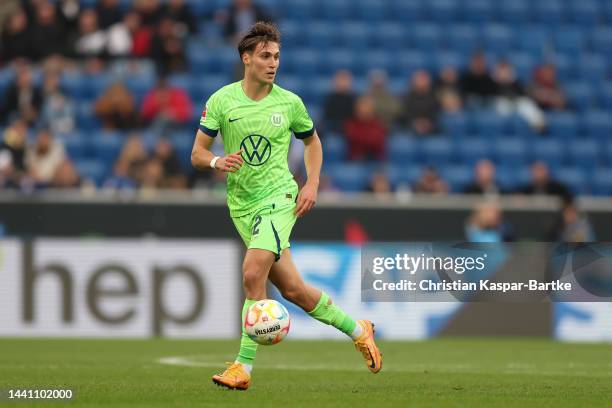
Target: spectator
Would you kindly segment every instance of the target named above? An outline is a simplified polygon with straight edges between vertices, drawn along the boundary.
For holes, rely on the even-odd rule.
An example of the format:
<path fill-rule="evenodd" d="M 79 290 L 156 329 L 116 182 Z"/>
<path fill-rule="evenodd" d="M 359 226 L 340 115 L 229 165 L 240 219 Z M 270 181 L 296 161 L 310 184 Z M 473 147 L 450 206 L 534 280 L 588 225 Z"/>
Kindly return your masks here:
<path fill-rule="evenodd" d="M 8 20 L 8 24 L 3 28 L 0 44 L 0 61 L 7 62 L 20 58 L 32 58 L 32 38 L 27 26 L 27 19 L 26 15 L 22 9 L 18 9 L 13 12 Z"/>
<path fill-rule="evenodd" d="M 41 118 L 43 125 L 47 127 L 55 134 L 64 134 L 69 133 L 74 129 L 75 123 L 75 109 L 72 101 L 60 90 L 60 75 L 58 71 L 48 71 L 44 78 L 44 85 L 43 89 L 44 95 L 44 99 Z"/>
<path fill-rule="evenodd" d="M 492 78 L 488 72 L 486 59 L 483 53 L 476 53 L 471 58 L 468 70 L 463 75 L 460 82 L 461 86 L 461 90 L 469 105 L 475 105 L 480 106 L 487 102 L 490 98 L 494 96 L 496 91 L 496 85 Z"/>
<path fill-rule="evenodd" d="M 137 120 L 137 114 L 135 101 L 134 97 L 124 85 L 120 83 L 115 83 L 110 86 L 96 101 L 94 109 L 96 114 L 101 121 L 104 129 L 119 129 L 124 130 L 134 128 Z"/>
<path fill-rule="evenodd" d="M 81 9 L 79 0 L 61 0 L 56 3 L 56 13 L 58 20 L 64 29 L 66 37 L 75 37 L 78 31 L 78 22 Z"/>
<path fill-rule="evenodd" d="M 133 180 L 140 180 L 142 173 L 142 169 L 147 159 L 147 152 L 141 138 L 137 135 L 131 135 L 123 146 L 117 162 L 122 162 L 121 166 L 125 166 L 127 169 L 126 175 Z M 117 166 L 115 166 L 115 170 L 117 173 Z"/>
<path fill-rule="evenodd" d="M 126 159 L 117 160 L 114 166 L 112 176 L 104 182 L 104 188 L 112 190 L 135 190 L 137 186 L 136 181 L 130 175 L 130 164 Z"/>
<path fill-rule="evenodd" d="M 109 27 L 106 31 L 106 53 L 112 58 L 128 57 L 132 53 L 134 45 L 133 36 L 133 31 L 138 31 L 139 19 L 137 13 L 128 13 L 122 20 Z"/>
<path fill-rule="evenodd" d="M 513 66 L 509 62 L 504 60 L 499 62 L 494 68 L 493 77 L 497 88 L 495 105 L 498 112 L 505 115 L 516 113 L 520 116 L 536 131 L 541 132 L 545 126 L 545 117 L 543 113 L 539 108 L 525 93 L 523 87 L 517 79 Z"/>
<path fill-rule="evenodd" d="M 580 212 L 575 202 L 571 198 L 563 201 L 561 210 L 546 239 L 552 241 L 567 243 L 573 243 L 592 242 L 596 241 L 594 230 L 587 216 Z"/>
<path fill-rule="evenodd" d="M 95 58 L 102 57 L 106 50 L 106 33 L 98 28 L 97 14 L 93 10 L 89 9 L 82 12 L 79 18 L 79 36 L 75 42 L 74 51 L 76 56 L 83 58 Z"/>
<path fill-rule="evenodd" d="M 191 118 L 192 104 L 188 95 L 184 90 L 179 88 L 170 86 L 165 79 L 159 79 L 155 88 L 148 92 L 144 98 L 141 112 L 143 119 L 147 122 L 152 122 L 154 126 L 160 130 L 165 130 L 169 127 L 173 127 L 184 124 Z"/>
<path fill-rule="evenodd" d="M 475 182 L 467 186 L 464 191 L 467 194 L 497 195 L 501 194 L 501 190 L 497 185 L 495 179 L 495 174 L 496 170 L 494 164 L 489 160 L 484 159 L 475 164 Z"/>
<path fill-rule="evenodd" d="M 0 145 L 0 187 L 7 188 L 19 188 L 22 178 L 27 174 L 26 161 L 26 149 L 27 127 L 26 123 L 21 120 L 16 120 L 4 131 Z"/>
<path fill-rule="evenodd" d="M 547 64 L 540 66 L 534 71 L 533 80 L 529 90 L 531 97 L 535 100 L 539 107 L 545 110 L 562 110 L 566 108 L 567 104 L 565 95 L 558 82 L 554 65 L 550 64 Z"/>
<path fill-rule="evenodd" d="M 59 166 L 56 171 L 51 182 L 51 187 L 61 189 L 78 188 L 81 184 L 81 180 L 79 175 L 74 165 L 69 159 L 65 159 Z"/>
<path fill-rule="evenodd" d="M 153 27 L 157 24 L 162 16 L 162 10 L 159 3 L 159 0 L 135 0 L 134 5 L 134 11 L 136 11 L 140 17 L 141 22 L 144 26 Z"/>
<path fill-rule="evenodd" d="M 38 61 L 54 55 L 66 55 L 65 39 L 66 33 L 62 24 L 57 17 L 55 8 L 49 2 L 42 2 L 35 7 L 35 23 L 31 29 L 32 37 L 33 60 Z"/>
<path fill-rule="evenodd" d="M 522 193 L 530 195 L 550 195 L 557 196 L 566 201 L 570 201 L 572 198 L 572 194 L 566 186 L 560 182 L 550 178 L 549 169 L 545 163 L 541 162 L 535 162 L 531 167 L 531 182 L 520 190 Z"/>
<path fill-rule="evenodd" d="M 124 18 L 124 24 L 131 33 L 132 43 L 131 55 L 140 58 L 150 56 L 151 50 L 151 43 L 153 34 L 153 30 L 149 27 L 142 24 L 142 20 L 139 14 L 134 12 L 130 12 Z"/>
<path fill-rule="evenodd" d="M 446 194 L 449 192 L 449 188 L 448 184 L 444 181 L 435 168 L 431 167 L 427 167 L 423 169 L 420 178 L 416 182 L 413 189 L 415 193 L 438 194 Z"/>
<path fill-rule="evenodd" d="M 253 4 L 251 0 L 233 0 L 232 4 L 226 9 L 217 12 L 216 17 L 217 22 L 223 26 L 223 31 L 226 39 L 234 43 L 237 42 L 240 35 L 248 30 L 255 22 L 259 21 L 272 22 L 271 17 L 260 7 Z"/>
<path fill-rule="evenodd" d="M 171 18 L 177 24 L 177 28 L 181 35 L 192 34 L 196 32 L 197 30 L 196 22 L 192 11 L 189 6 L 185 2 L 185 0 L 168 0 L 168 2 L 163 9 L 163 15 Z"/>
<path fill-rule="evenodd" d="M 155 147 L 153 157 L 161 163 L 163 171 L 162 184 L 164 187 L 175 188 L 185 188 L 187 180 L 183 174 L 179 158 L 174 148 L 168 139 L 162 138 L 157 142 Z"/>
<path fill-rule="evenodd" d="M 163 187 L 163 166 L 161 162 L 153 157 L 148 159 L 144 166 L 141 180 L 140 185 L 141 190 L 145 195 L 150 194 L 155 190 L 157 190 Z"/>
<path fill-rule="evenodd" d="M 347 140 L 349 155 L 349 159 L 353 160 L 370 159 L 382 160 L 385 156 L 385 141 L 387 131 L 382 123 L 376 116 L 372 99 L 368 96 L 362 96 L 357 100 L 354 110 L 354 116 L 346 122 L 344 127 Z"/>
<path fill-rule="evenodd" d="M 379 198 L 388 197 L 392 191 L 391 184 L 386 174 L 382 171 L 377 171 L 372 175 L 367 191 L 371 192 Z"/>
<path fill-rule="evenodd" d="M 168 17 L 163 17 L 157 28 L 157 31 L 152 40 L 151 47 L 151 57 L 155 60 L 159 74 L 164 76 L 176 72 L 186 71 L 187 65 L 187 61 L 182 40 L 177 34 L 174 21 Z"/>
<path fill-rule="evenodd" d="M 439 110 L 439 106 L 432 88 L 431 79 L 430 75 L 426 71 L 420 70 L 414 73 L 411 79 L 411 87 L 409 93 L 404 97 L 403 104 L 403 116 L 407 126 L 420 135 L 427 135 L 437 132 L 437 117 Z"/>
<path fill-rule="evenodd" d="M 60 141 L 54 138 L 51 132 L 47 129 L 42 129 L 39 132 L 34 146 L 27 150 L 26 161 L 28 170 L 38 185 L 45 186 L 51 183 L 58 169 L 66 158 L 66 156 L 63 145 Z"/>
<path fill-rule="evenodd" d="M 345 70 L 341 70 L 334 75 L 333 82 L 333 89 L 331 93 L 326 96 L 323 109 L 323 115 L 326 129 L 336 132 L 341 130 L 344 123 L 352 116 L 356 100 L 356 96 L 352 89 L 352 76 L 350 72 Z"/>
<path fill-rule="evenodd" d="M 461 98 L 461 91 L 459 81 L 459 75 L 455 67 L 449 66 L 445 66 L 440 72 L 439 78 L 437 80 L 435 86 L 435 90 L 439 105 L 445 113 L 455 113 L 461 111 L 463 107 L 463 102 Z"/>
<path fill-rule="evenodd" d="M 95 10 L 97 17 L 98 24 L 101 29 L 105 30 L 118 23 L 122 21 L 123 17 L 119 2 L 119 0 L 99 0 Z"/>
<path fill-rule="evenodd" d="M 498 203 L 493 201 L 480 203 L 469 218 L 465 227 L 466 237 L 469 242 L 484 243 L 497 243 L 511 240 L 510 228 L 508 224 L 504 223 L 502 211 Z"/>
<path fill-rule="evenodd" d="M 10 116 L 15 115 L 19 116 L 29 124 L 33 124 L 38 117 L 43 102 L 41 90 L 33 84 L 31 69 L 26 65 L 22 65 L 17 70 L 17 75 L 16 82 L 8 88 L 4 98 L 4 103 L 0 109 L 0 122 L 6 121 Z"/>
<path fill-rule="evenodd" d="M 367 95 L 372 98 L 376 115 L 388 130 L 394 127 L 399 116 L 401 108 L 398 98 L 390 92 L 387 87 L 387 77 L 385 71 L 373 71 L 370 77 L 370 88 Z"/>

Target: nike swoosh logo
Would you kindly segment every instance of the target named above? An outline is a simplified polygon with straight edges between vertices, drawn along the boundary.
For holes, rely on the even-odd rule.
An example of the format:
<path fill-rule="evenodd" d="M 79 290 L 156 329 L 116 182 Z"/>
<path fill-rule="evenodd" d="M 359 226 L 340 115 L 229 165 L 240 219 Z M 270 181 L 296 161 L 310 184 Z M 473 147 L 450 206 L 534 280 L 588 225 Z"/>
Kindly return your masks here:
<path fill-rule="evenodd" d="M 242 119 L 242 117 L 238 118 L 233 118 L 235 119 L 230 118 L 228 119 L 230 123 L 238 120 Z"/>

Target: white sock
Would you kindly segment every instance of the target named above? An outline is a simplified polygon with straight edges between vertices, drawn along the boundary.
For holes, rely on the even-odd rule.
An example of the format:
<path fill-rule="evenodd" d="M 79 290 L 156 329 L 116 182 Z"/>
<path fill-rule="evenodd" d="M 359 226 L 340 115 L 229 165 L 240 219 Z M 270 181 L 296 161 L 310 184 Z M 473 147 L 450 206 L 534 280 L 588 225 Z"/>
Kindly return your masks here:
<path fill-rule="evenodd" d="M 246 371 L 250 374 L 251 374 L 253 366 L 250 364 L 240 363 L 240 362 L 236 360 L 235 362 L 241 364 Z"/>
<path fill-rule="evenodd" d="M 363 327 L 357 322 L 356 321 L 356 326 L 354 330 L 350 336 L 353 341 L 357 340 L 363 333 Z"/>

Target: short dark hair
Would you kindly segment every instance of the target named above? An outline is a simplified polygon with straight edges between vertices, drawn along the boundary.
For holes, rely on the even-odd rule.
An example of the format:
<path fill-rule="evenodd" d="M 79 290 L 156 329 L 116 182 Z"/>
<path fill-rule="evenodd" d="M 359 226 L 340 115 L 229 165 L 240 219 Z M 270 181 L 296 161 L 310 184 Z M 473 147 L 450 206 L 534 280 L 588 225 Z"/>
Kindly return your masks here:
<path fill-rule="evenodd" d="M 273 23 L 260 21 L 252 25 L 248 31 L 243 36 L 239 42 L 238 47 L 238 51 L 240 58 L 246 52 L 250 52 L 254 51 L 258 44 L 262 42 L 266 44 L 269 42 L 277 42 L 280 46 L 280 33 L 276 26 Z"/>

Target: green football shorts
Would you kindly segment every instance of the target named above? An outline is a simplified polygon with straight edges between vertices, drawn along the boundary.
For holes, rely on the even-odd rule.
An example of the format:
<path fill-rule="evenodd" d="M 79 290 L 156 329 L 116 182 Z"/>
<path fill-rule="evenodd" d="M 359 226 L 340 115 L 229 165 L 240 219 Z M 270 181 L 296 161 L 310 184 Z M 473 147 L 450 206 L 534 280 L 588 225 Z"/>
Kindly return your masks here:
<path fill-rule="evenodd" d="M 242 239 L 248 249 L 262 249 L 271 251 L 276 255 L 275 260 L 277 262 L 283 249 L 290 247 L 290 235 L 297 218 L 295 214 L 295 208 L 296 206 L 294 194 L 285 194 L 277 199 L 247 215 L 239 217 L 232 217 L 232 220 Z"/>

